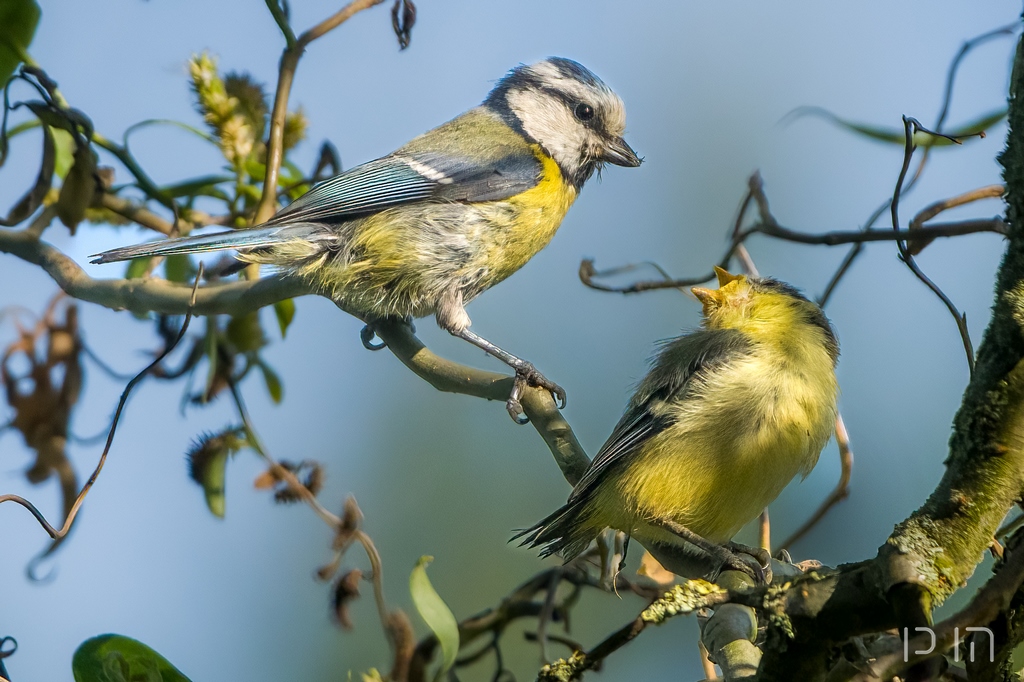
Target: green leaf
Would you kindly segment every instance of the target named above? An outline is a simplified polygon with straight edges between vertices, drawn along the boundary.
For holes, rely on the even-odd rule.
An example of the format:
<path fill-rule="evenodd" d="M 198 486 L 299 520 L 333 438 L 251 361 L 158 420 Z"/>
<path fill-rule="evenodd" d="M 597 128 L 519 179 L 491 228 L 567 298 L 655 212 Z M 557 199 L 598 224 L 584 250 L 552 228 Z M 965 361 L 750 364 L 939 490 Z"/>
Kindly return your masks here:
<path fill-rule="evenodd" d="M 148 269 L 153 258 L 148 256 L 133 259 L 129 261 L 125 274 L 125 279 L 138 279 L 143 277 Z"/>
<path fill-rule="evenodd" d="M 98 158 L 96 154 L 88 144 L 83 144 L 74 150 L 74 161 L 60 189 L 55 207 L 59 220 L 74 233 L 77 226 L 85 217 L 86 211 L 92 203 L 97 186 L 96 173 Z"/>
<path fill-rule="evenodd" d="M 53 135 L 56 150 L 55 167 L 55 175 L 59 178 L 64 179 L 72 167 L 75 161 L 76 144 L 72 135 L 67 131 L 61 128 L 50 128 Z"/>
<path fill-rule="evenodd" d="M 410 576 L 410 592 L 417 611 L 437 638 L 442 650 L 442 660 L 441 665 L 434 677 L 435 681 L 443 679 L 446 674 L 453 666 L 457 657 L 460 641 L 458 623 L 450 609 L 434 589 L 426 573 L 426 567 L 434 558 L 430 556 L 424 556 L 419 559 Z"/>
<path fill-rule="evenodd" d="M 242 315 L 234 316 L 229 320 L 226 330 L 226 338 L 239 353 L 254 352 L 266 345 L 267 341 L 257 311 Z"/>
<path fill-rule="evenodd" d="M 282 402 L 283 396 L 283 387 L 282 382 L 278 374 L 267 364 L 261 360 L 257 363 L 261 371 L 269 394 L 274 403 L 278 404 Z"/>
<path fill-rule="evenodd" d="M 166 257 L 164 265 L 166 280 L 174 282 L 191 282 L 194 278 L 195 269 L 190 256 L 186 254 L 174 254 Z"/>
<path fill-rule="evenodd" d="M 32 40 L 41 15 L 40 6 L 33 0 L 3 0 L 0 4 L 0 84 L 5 83 L 15 70 L 27 58 L 27 49 Z"/>
<path fill-rule="evenodd" d="M 157 125 L 165 125 L 179 128 L 193 134 L 214 145 L 218 145 L 217 139 L 212 135 L 198 128 L 179 121 L 167 119 L 148 119 L 132 125 L 126 129 L 122 139 L 123 146 L 127 147 L 129 138 L 134 133 L 144 128 Z"/>
<path fill-rule="evenodd" d="M 841 118 L 826 109 L 818 107 L 799 107 L 786 117 L 790 120 L 808 115 L 823 118 L 838 126 L 861 136 L 881 142 L 903 146 L 905 142 L 905 133 L 903 128 L 877 126 L 854 122 Z M 944 133 L 953 137 L 964 138 L 987 130 L 1005 118 L 1007 114 L 1006 108 L 986 113 L 974 120 Z M 945 138 L 920 132 L 914 135 L 914 144 L 919 147 L 941 147 L 956 144 Z"/>
<path fill-rule="evenodd" d="M 226 506 L 226 465 L 229 457 L 248 444 L 242 428 L 235 426 L 218 433 L 208 433 L 197 438 L 187 452 L 186 457 L 189 464 L 189 477 L 203 487 L 208 509 L 219 518 L 224 518 Z"/>
<path fill-rule="evenodd" d="M 82 643 L 74 653 L 72 664 L 72 669 L 75 682 L 134 682 L 138 680 L 149 682 L 192 682 L 161 655 L 146 645 L 128 637 L 112 634 L 107 634 L 91 638 Z"/>
<path fill-rule="evenodd" d="M 236 181 L 233 176 L 217 175 L 210 175 L 187 180 L 182 182 L 164 186 L 160 188 L 161 193 L 169 197 L 175 198 L 184 196 L 189 197 L 201 195 L 209 196 L 226 201 L 229 199 L 228 194 L 223 190 L 217 187 L 218 184 Z"/>
<path fill-rule="evenodd" d="M 274 310 L 280 329 L 282 340 L 286 337 L 287 330 L 294 318 L 296 310 L 294 299 L 285 299 L 274 304 Z"/>

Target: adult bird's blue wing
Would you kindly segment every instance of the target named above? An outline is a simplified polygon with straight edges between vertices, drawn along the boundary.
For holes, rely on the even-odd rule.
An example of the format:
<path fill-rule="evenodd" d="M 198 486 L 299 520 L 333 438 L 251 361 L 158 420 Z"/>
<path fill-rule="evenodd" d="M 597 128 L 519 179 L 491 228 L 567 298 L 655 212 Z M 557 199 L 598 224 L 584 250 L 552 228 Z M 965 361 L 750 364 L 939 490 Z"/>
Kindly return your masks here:
<path fill-rule="evenodd" d="M 353 168 L 319 184 L 263 224 L 254 228 L 169 240 L 114 249 L 97 255 L 92 262 L 104 263 L 149 256 L 207 252 L 228 249 L 252 250 L 298 239 L 313 240 L 328 239 L 331 233 L 320 226 L 335 224 L 413 201 L 441 201 L 474 202 L 500 200 L 527 190 L 538 183 L 542 169 L 540 163 L 527 146 L 496 155 L 489 155 L 473 162 L 468 155 L 437 152 L 419 152 L 397 153 Z"/>
<path fill-rule="evenodd" d="M 266 225 L 274 226 L 298 223 L 336 223 L 410 202 L 427 200 L 471 202 L 500 200 L 525 191 L 538 183 L 542 169 L 539 161 L 528 149 L 515 151 L 499 158 L 474 160 L 463 154 L 452 155 L 442 152 L 396 153 L 356 167 L 321 183 L 274 216 Z"/>

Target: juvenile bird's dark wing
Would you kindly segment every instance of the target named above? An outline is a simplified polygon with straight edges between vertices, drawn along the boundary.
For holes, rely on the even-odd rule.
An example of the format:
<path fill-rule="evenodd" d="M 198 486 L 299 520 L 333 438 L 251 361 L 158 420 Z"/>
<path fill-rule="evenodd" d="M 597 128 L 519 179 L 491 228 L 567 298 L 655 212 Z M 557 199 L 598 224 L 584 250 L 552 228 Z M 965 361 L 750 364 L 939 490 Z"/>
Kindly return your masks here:
<path fill-rule="evenodd" d="M 750 352 L 752 344 L 746 336 L 735 330 L 703 330 L 668 341 L 655 358 L 652 368 L 640 384 L 624 414 L 570 495 L 570 503 L 588 494 L 606 472 L 632 455 L 647 441 L 675 422 L 674 418 L 665 414 L 656 414 L 656 408 L 664 402 L 683 397 L 696 377 L 705 376 L 717 368 Z"/>

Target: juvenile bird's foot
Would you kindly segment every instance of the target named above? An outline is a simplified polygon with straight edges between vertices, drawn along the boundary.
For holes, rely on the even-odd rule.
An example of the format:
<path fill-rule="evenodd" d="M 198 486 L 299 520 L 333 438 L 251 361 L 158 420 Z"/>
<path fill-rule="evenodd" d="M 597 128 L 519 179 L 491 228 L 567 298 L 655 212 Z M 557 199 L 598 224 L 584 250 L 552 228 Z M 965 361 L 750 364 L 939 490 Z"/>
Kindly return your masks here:
<path fill-rule="evenodd" d="M 733 542 L 729 542 L 727 546 L 734 556 L 738 554 L 746 555 L 752 558 L 756 561 L 760 576 L 755 576 L 755 579 L 761 584 L 769 584 L 772 580 L 771 555 L 766 549 L 753 547 Z"/>
<path fill-rule="evenodd" d="M 765 567 L 743 559 L 737 554 L 723 547 L 724 552 L 721 571 L 736 571 L 741 572 L 748 576 L 758 585 L 766 585 L 770 583 L 771 579 L 770 567 Z"/>
<path fill-rule="evenodd" d="M 548 379 L 542 374 L 528 361 L 519 360 L 516 364 L 511 365 L 516 372 L 512 390 L 505 406 L 513 420 L 520 424 L 525 424 L 529 422 L 529 418 L 525 415 L 521 402 L 521 398 L 524 390 L 529 387 L 534 386 L 542 388 L 550 392 L 559 404 L 559 409 L 563 409 L 566 404 L 566 393 L 563 388 Z"/>
<path fill-rule="evenodd" d="M 695 533 L 685 526 L 670 519 L 651 519 L 654 524 L 665 529 L 699 549 L 709 556 L 718 572 L 730 570 L 744 573 L 760 585 L 767 585 L 771 580 L 770 556 L 767 551 L 748 547 L 731 542 L 723 545 L 710 541 Z M 755 561 L 748 561 L 741 558 L 738 554 L 749 554 Z"/>

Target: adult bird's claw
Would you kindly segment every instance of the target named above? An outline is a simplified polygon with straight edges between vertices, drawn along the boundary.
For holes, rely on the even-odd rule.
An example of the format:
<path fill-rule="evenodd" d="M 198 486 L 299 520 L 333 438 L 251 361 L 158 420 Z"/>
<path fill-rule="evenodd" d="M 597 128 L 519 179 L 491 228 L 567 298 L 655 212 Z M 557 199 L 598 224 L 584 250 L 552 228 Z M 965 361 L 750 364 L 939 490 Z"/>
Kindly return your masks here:
<path fill-rule="evenodd" d="M 382 341 L 382 342 L 378 344 L 372 342 L 376 335 L 374 329 L 371 325 L 367 324 L 360 330 L 360 339 L 363 345 L 367 350 L 376 351 L 386 348 L 387 344 Z"/>
<path fill-rule="evenodd" d="M 549 380 L 530 363 L 525 361 L 514 368 L 516 372 L 512 390 L 506 404 L 506 408 L 513 420 L 522 425 L 528 423 L 529 419 L 525 414 L 522 407 L 521 398 L 524 390 L 529 387 L 539 387 L 549 391 L 559 404 L 559 409 L 564 409 L 567 403 L 565 390 L 557 384 Z"/>

